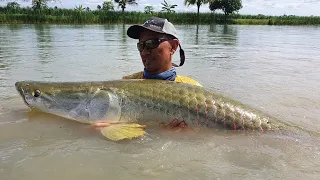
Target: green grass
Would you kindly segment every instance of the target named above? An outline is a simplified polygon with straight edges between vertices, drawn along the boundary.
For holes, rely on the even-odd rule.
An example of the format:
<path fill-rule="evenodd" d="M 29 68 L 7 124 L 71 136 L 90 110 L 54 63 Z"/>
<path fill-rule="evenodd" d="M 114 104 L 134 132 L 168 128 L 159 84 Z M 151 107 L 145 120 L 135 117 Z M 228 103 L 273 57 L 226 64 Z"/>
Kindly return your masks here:
<path fill-rule="evenodd" d="M 109 12 L 100 10 L 92 11 L 86 11 L 84 10 L 80 12 L 72 9 L 60 9 L 50 8 L 39 10 L 35 10 L 31 8 L 8 9 L 5 7 L 0 7 L 0 23 L 39 23 L 76 24 L 97 24 L 120 23 L 142 23 L 152 16 L 163 17 L 176 24 L 226 24 L 261 25 L 320 25 L 320 17 L 314 16 L 305 17 L 293 16 L 276 16 L 254 15 L 248 15 L 232 14 L 226 20 L 223 14 L 204 13 L 200 13 L 199 17 L 199 21 L 196 13 L 168 13 L 156 12 L 152 14 L 146 14 L 142 12 L 125 12 L 124 14 L 120 12 Z"/>

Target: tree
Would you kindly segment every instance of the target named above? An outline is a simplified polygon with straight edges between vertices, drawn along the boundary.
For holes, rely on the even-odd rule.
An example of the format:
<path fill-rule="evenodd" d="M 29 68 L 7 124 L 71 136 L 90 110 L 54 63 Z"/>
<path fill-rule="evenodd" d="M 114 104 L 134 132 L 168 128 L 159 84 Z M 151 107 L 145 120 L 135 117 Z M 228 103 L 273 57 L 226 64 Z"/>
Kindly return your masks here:
<path fill-rule="evenodd" d="M 152 14 L 154 11 L 154 7 L 149 5 L 150 6 L 145 6 L 144 8 L 144 12 L 147 14 Z"/>
<path fill-rule="evenodd" d="M 75 11 L 80 13 L 84 11 L 85 10 L 87 9 L 85 8 L 81 5 L 77 6 L 76 6 L 75 10 L 74 8 Z"/>
<path fill-rule="evenodd" d="M 110 1 L 107 1 L 103 2 L 103 4 L 102 9 L 106 11 L 114 11 L 114 4 Z"/>
<path fill-rule="evenodd" d="M 197 7 L 197 15 L 199 18 L 199 14 L 200 6 L 205 4 L 209 3 L 210 0 L 185 0 L 184 3 L 184 5 L 190 6 L 188 5 L 195 5 L 196 3 Z"/>
<path fill-rule="evenodd" d="M 32 0 L 32 7 L 33 9 L 37 9 L 39 10 L 47 7 L 47 2 L 58 2 L 56 1 L 60 2 L 60 0 Z M 23 0 L 26 1 L 30 1 L 28 0 Z"/>
<path fill-rule="evenodd" d="M 127 4 L 132 5 L 137 5 L 136 1 L 134 0 L 114 0 L 115 3 L 118 3 L 118 7 L 121 7 L 122 11 L 123 14 L 125 10 Z"/>
<path fill-rule="evenodd" d="M 214 12 L 215 10 L 222 9 L 222 1 L 220 0 L 213 0 L 209 2 L 209 9 Z"/>
<path fill-rule="evenodd" d="M 47 1 L 50 1 L 48 0 L 32 0 L 32 8 L 40 10 L 40 9 L 48 7 L 47 6 Z"/>
<path fill-rule="evenodd" d="M 8 12 L 9 10 L 12 14 L 13 13 L 19 12 L 18 11 L 20 8 L 20 4 L 19 4 L 16 2 L 8 2 L 7 5 Z"/>
<path fill-rule="evenodd" d="M 16 9 L 20 8 L 20 4 L 19 4 L 16 2 L 8 2 L 7 4 L 7 8 L 10 9 Z"/>
<path fill-rule="evenodd" d="M 99 5 L 97 5 L 97 9 L 100 10 L 101 8 L 101 6 Z"/>
<path fill-rule="evenodd" d="M 212 0 L 209 4 L 209 9 L 212 11 L 216 11 L 214 10 L 221 9 L 224 13 L 226 18 L 229 14 L 230 14 L 241 9 L 242 7 L 242 0 Z"/>
<path fill-rule="evenodd" d="M 165 11 L 169 13 L 175 13 L 175 11 L 173 9 L 178 5 L 174 4 L 174 5 L 169 4 L 164 0 L 164 2 L 160 4 L 163 6 L 161 11 L 165 12 L 163 11 Z"/>

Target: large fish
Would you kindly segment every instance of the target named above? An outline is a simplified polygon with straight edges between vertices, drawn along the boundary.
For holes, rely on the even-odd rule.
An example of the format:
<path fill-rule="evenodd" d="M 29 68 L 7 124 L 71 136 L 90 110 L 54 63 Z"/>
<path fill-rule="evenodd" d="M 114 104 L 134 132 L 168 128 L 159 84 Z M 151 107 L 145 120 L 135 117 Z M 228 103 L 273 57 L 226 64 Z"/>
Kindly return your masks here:
<path fill-rule="evenodd" d="M 115 141 L 128 138 L 132 138 L 144 135 L 144 129 L 147 121 L 153 121 L 166 126 L 176 127 L 201 128 L 221 128 L 233 130 L 246 130 L 265 131 L 286 129 L 288 125 L 275 119 L 269 117 L 260 112 L 242 104 L 217 94 L 209 91 L 202 87 L 168 81 L 154 80 L 117 80 L 115 81 L 87 82 L 50 82 L 22 81 L 15 84 L 16 88 L 28 106 L 44 112 L 53 114 L 81 122 L 104 126 L 101 131 L 103 135 L 110 139 Z"/>

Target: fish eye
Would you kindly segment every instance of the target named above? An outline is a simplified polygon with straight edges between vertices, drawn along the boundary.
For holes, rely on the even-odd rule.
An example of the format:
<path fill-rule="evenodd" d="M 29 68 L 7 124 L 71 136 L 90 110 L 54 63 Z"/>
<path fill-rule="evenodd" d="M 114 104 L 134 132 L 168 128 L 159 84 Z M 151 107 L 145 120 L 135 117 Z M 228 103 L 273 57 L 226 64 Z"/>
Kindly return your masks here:
<path fill-rule="evenodd" d="M 33 97 L 34 96 L 35 97 L 39 97 L 41 95 L 41 91 L 37 89 L 35 90 L 34 91 Z"/>

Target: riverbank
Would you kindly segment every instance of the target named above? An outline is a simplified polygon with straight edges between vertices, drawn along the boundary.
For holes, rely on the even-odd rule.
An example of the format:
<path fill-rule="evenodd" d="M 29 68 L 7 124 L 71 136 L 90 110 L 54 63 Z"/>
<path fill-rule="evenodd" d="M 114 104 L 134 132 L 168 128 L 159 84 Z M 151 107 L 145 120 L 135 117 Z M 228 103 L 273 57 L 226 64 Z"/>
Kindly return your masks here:
<path fill-rule="evenodd" d="M 51 8 L 42 10 L 37 12 L 30 8 L 21 8 L 19 12 L 9 11 L 2 7 L 0 10 L 0 23 L 37 23 L 70 24 L 97 24 L 120 23 L 142 23 L 152 16 L 164 17 L 176 24 L 230 24 L 253 25 L 320 25 L 320 16 L 310 16 L 306 17 L 287 15 L 279 16 L 249 15 L 232 14 L 227 18 L 225 18 L 224 14 L 204 13 L 199 13 L 199 22 L 196 13 L 168 13 L 156 12 L 152 14 L 148 14 L 141 12 L 126 12 L 123 14 L 122 12 L 114 11 L 110 12 L 101 10 L 91 11 L 80 11 L 69 9 L 57 9 Z"/>

